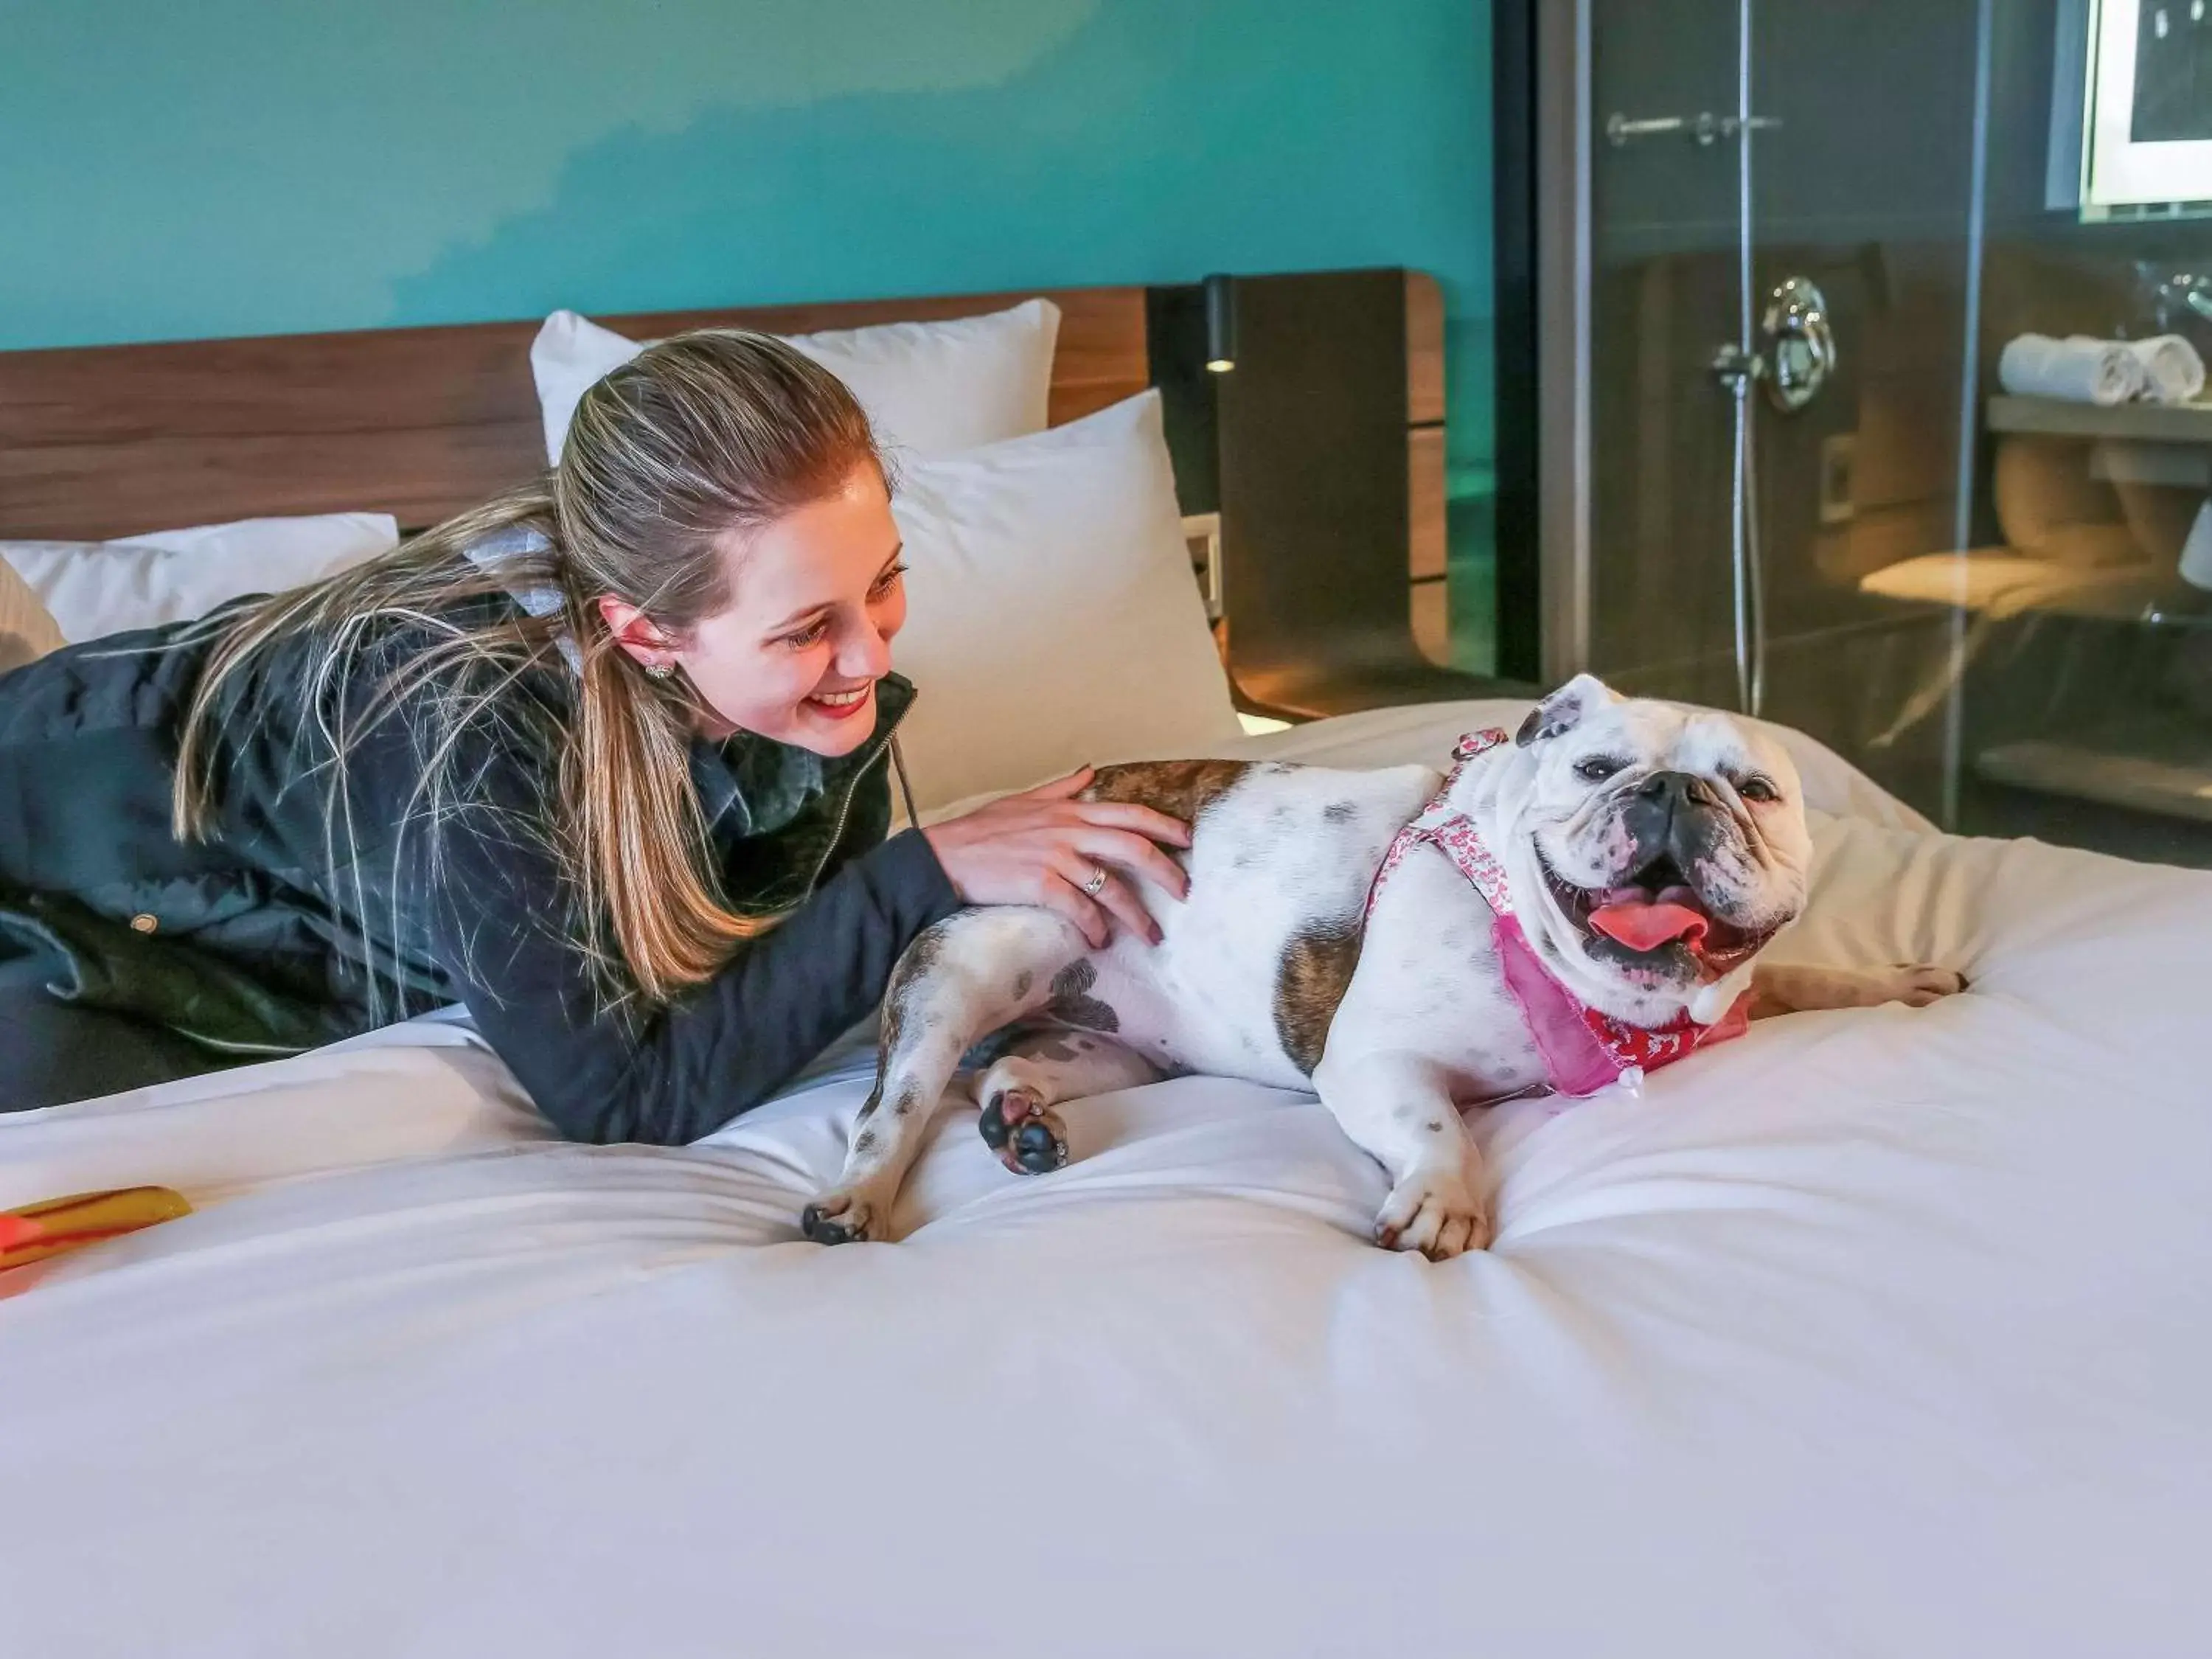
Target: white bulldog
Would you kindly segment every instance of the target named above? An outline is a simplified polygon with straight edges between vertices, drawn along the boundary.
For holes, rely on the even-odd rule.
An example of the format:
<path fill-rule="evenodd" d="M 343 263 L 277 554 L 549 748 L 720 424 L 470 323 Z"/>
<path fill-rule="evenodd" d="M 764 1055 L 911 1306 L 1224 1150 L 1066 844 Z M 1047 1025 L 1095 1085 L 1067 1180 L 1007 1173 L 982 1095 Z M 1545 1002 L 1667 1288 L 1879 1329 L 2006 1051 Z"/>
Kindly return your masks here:
<path fill-rule="evenodd" d="M 1375 1226 L 1378 1243 L 1442 1259 L 1487 1245 L 1492 1230 L 1480 1158 L 1457 1108 L 1531 1092 L 1591 1093 L 1741 1030 L 1746 1015 L 1904 1001 L 1918 1006 L 1964 988 L 1959 974 L 1921 966 L 1874 974 L 1757 969 L 1758 954 L 1805 904 L 1811 848 L 1796 773 L 1781 746 L 1724 714 L 1619 697 L 1586 675 L 1543 701 L 1513 737 L 1477 733 L 1449 779 L 1419 767 L 1363 772 L 1212 760 L 1109 768 L 1092 786 L 1095 798 L 1141 802 L 1192 823 L 1188 899 L 1141 889 L 1164 937 L 1156 946 L 1121 937 L 1100 952 L 1054 912 L 1024 907 L 971 908 L 922 934 L 897 964 L 885 1000 L 877 1087 L 861 1113 L 838 1186 L 805 1207 L 804 1231 L 823 1243 L 884 1237 L 897 1190 L 941 1093 L 971 1054 L 980 1066 L 981 1132 L 1012 1170 L 1042 1174 L 1067 1158 L 1058 1106 L 1170 1074 L 1204 1073 L 1316 1091 L 1352 1139 L 1382 1164 L 1394 1185 Z"/>

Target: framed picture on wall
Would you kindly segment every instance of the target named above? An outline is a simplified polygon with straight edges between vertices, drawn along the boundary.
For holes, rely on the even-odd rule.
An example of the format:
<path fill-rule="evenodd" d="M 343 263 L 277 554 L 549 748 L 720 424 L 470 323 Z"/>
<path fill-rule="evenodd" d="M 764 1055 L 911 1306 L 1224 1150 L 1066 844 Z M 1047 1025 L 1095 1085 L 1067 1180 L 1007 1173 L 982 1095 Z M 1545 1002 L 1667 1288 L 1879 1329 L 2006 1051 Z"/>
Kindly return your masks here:
<path fill-rule="evenodd" d="M 2050 190 L 2052 206 L 2078 206 L 2087 217 L 2173 207 L 2212 210 L 2212 0 L 2061 0 Z"/>

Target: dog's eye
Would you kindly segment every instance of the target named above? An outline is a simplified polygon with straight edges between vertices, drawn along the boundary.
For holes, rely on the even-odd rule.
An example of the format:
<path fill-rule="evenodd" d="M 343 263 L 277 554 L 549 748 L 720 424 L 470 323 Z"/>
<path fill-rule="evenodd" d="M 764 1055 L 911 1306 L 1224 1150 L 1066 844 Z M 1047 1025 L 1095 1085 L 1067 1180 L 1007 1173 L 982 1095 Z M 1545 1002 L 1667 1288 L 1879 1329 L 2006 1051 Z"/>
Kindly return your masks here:
<path fill-rule="evenodd" d="M 1608 757 L 1591 757 L 1577 763 L 1573 769 L 1577 776 L 1591 782 L 1601 782 L 1616 775 L 1624 769 L 1624 763 Z"/>
<path fill-rule="evenodd" d="M 1739 795 L 1745 799 L 1763 804 L 1776 801 L 1780 798 L 1778 789 L 1771 781 L 1762 776 L 1753 775 L 1741 781 L 1736 786 Z"/>

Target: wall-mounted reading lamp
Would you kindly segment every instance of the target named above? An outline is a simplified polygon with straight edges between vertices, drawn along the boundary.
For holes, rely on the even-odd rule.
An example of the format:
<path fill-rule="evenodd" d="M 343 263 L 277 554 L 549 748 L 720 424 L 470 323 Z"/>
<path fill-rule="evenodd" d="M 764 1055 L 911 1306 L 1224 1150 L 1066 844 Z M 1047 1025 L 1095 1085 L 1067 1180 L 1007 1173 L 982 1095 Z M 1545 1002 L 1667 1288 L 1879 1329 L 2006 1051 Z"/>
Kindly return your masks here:
<path fill-rule="evenodd" d="M 1224 273 L 1206 276 L 1202 281 L 1206 326 L 1206 369 L 1213 374 L 1226 374 L 1234 369 L 1237 352 L 1236 309 L 1233 279 Z"/>

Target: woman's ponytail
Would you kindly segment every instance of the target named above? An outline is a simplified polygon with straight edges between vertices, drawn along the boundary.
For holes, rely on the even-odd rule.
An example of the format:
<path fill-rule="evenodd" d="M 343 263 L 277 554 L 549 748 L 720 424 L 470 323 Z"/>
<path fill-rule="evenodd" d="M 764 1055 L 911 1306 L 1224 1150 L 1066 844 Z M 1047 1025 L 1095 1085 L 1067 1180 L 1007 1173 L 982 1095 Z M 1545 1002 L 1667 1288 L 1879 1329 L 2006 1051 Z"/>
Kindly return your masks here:
<path fill-rule="evenodd" d="M 684 701 L 647 681 L 638 665 L 616 647 L 594 610 L 584 616 L 579 703 L 573 741 L 563 752 L 561 793 L 572 812 L 572 865 L 586 913 L 600 918 L 637 992 L 659 1003 L 713 975 L 738 944 L 769 925 L 728 910 L 706 852 L 709 843 L 690 771 L 690 713 Z"/>

